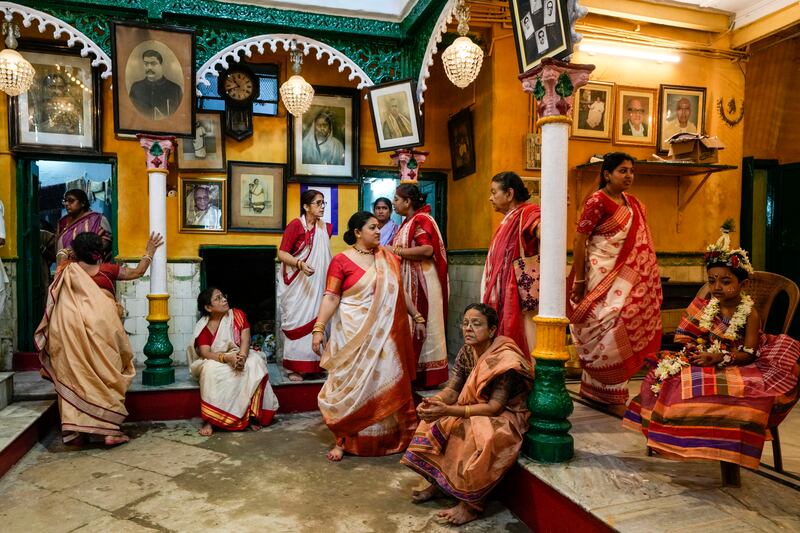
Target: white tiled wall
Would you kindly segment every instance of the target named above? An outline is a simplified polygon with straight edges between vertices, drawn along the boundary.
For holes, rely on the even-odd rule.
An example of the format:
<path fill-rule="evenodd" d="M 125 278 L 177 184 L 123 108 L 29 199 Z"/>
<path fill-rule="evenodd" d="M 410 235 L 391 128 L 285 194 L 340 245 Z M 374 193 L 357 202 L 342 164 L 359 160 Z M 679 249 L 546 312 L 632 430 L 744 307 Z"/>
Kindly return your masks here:
<path fill-rule="evenodd" d="M 169 324 L 169 337 L 174 349 L 172 357 L 176 365 L 186 365 L 185 348 L 192 340 L 193 327 L 198 317 L 196 303 L 200 288 L 200 262 L 169 262 L 167 270 L 167 290 L 170 295 L 168 304 L 170 317 Z M 118 299 L 126 310 L 124 325 L 129 335 L 137 364 L 143 364 L 146 359 L 142 351 L 148 336 L 148 323 L 146 319 L 148 312 L 148 301 L 146 297 L 149 292 L 150 279 L 147 275 L 135 281 L 118 282 L 117 287 Z M 126 264 L 131 268 L 136 264 Z"/>

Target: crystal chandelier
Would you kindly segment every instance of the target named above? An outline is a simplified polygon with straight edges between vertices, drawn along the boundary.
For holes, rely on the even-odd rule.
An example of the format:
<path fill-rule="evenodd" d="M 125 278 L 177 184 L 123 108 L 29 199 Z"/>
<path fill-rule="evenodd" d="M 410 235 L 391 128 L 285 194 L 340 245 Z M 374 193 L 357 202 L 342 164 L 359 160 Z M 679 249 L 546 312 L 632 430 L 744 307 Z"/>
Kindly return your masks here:
<path fill-rule="evenodd" d="M 453 84 L 462 89 L 466 87 L 476 79 L 481 68 L 484 54 L 481 48 L 465 35 L 469 30 L 468 22 L 469 18 L 469 9 L 466 5 L 465 0 L 459 0 L 454 12 L 459 22 L 458 27 L 459 36 L 442 54 L 443 65 L 447 76 Z"/>
<path fill-rule="evenodd" d="M 294 75 L 281 85 L 280 90 L 281 98 L 289 113 L 295 116 L 300 116 L 308 110 L 314 97 L 314 89 L 300 74 L 302 66 L 302 53 L 297 50 L 296 41 L 293 40 L 291 44 L 291 52 L 292 70 Z"/>
<path fill-rule="evenodd" d="M 10 96 L 15 96 L 28 91 L 33 81 L 35 71 L 32 65 L 20 54 L 13 48 L 17 48 L 17 38 L 21 35 L 17 25 L 9 21 L 3 21 L 2 34 L 6 35 L 5 44 L 8 47 L 0 52 L 0 90 L 5 92 Z"/>

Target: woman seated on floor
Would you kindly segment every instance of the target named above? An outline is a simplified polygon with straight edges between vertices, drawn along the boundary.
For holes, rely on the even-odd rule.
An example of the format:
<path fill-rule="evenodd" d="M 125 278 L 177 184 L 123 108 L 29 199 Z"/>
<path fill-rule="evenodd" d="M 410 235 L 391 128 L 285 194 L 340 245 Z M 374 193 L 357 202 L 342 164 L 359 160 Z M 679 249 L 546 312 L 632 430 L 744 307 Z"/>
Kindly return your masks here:
<path fill-rule="evenodd" d="M 66 261 L 61 263 L 55 278 L 48 291 L 45 314 L 35 333 L 35 342 L 43 368 L 42 375 L 53 382 L 57 394 L 64 443 L 80 444 L 83 434 L 103 436 L 105 444 L 110 446 L 127 442 L 130 438 L 121 432 L 120 426 L 128 414 L 125 405 L 125 394 L 135 374 L 132 349 L 121 319 L 122 313 L 115 296 L 115 281 L 139 279 L 147 270 L 156 250 L 164 241 L 160 235 L 152 233 L 147 243 L 145 254 L 135 268 L 104 262 L 104 241 L 95 233 L 77 233 L 71 243 L 72 253 Z"/>
<path fill-rule="evenodd" d="M 209 287 L 198 295 L 198 310 L 202 316 L 195 326 L 193 336 L 194 342 L 187 347 L 187 356 L 191 374 L 200 382 L 201 416 L 204 422 L 198 433 L 204 436 L 211 436 L 214 426 L 228 430 L 241 430 L 249 426 L 256 431 L 269 424 L 278 408 L 278 402 L 270 386 L 265 353 L 251 348 L 250 326 L 242 310 L 230 308 L 226 297 L 217 287 Z"/>
<path fill-rule="evenodd" d="M 800 343 L 785 335 L 767 335 L 760 332 L 761 322 L 751 297 L 744 292 L 749 283 L 748 276 L 753 271 L 744 249 L 728 250 L 727 245 L 718 243 L 709 247 L 705 255 L 710 299 L 698 297 L 688 307 L 676 333 L 676 341 L 685 345 L 681 352 L 660 352 L 647 360 L 652 369 L 643 382 L 640 394 L 631 401 L 622 423 L 626 428 L 641 431 L 647 438 L 647 445 L 662 455 L 675 459 L 698 458 L 735 463 L 748 468 L 758 468 L 768 427 L 776 426 L 786 415 L 797 398 L 798 358 L 800 354 Z"/>
<path fill-rule="evenodd" d="M 429 480 L 424 487 L 412 491 L 412 500 L 417 503 L 432 499 L 443 492 L 459 500 L 458 505 L 437 514 L 452 524 L 460 525 L 475 519 L 483 509 L 485 497 L 517 459 L 530 414 L 526 404 L 534 373 L 531 363 L 512 339 L 496 335 L 499 320 L 496 311 L 487 305 L 475 303 L 466 308 L 461 326 L 465 344 L 457 355 L 451 377 L 441 392 L 421 402 L 416 411 L 422 420 L 401 462 Z"/>

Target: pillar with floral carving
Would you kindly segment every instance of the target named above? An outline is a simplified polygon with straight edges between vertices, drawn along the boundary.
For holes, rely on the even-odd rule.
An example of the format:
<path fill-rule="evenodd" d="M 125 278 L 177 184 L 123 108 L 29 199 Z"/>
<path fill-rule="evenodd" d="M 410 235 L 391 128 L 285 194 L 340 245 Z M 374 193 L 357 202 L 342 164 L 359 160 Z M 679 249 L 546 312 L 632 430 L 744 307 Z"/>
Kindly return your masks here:
<path fill-rule="evenodd" d="M 170 136 L 159 136 L 138 134 L 137 137 L 146 154 L 146 161 L 149 183 L 149 231 L 161 234 L 164 238 L 164 244 L 156 250 L 150 268 L 150 291 L 147 297 L 149 302 L 148 317 L 148 338 L 143 350 L 146 357 L 145 368 L 142 374 L 142 384 L 153 386 L 166 385 L 175 382 L 175 375 L 171 357 L 173 348 L 168 336 L 168 323 L 169 319 L 167 283 L 167 230 L 166 226 L 167 166 L 169 155 L 175 145 L 175 138 Z"/>
<path fill-rule="evenodd" d="M 566 327 L 569 323 L 566 314 L 567 191 L 569 130 L 574 95 L 577 89 L 586 84 L 594 65 L 577 65 L 546 58 L 539 66 L 520 76 L 524 90 L 535 97 L 542 134 L 541 195 L 540 288 L 539 313 L 534 319 L 537 328 L 536 343 L 532 356 L 536 359 L 536 377 L 528 403 L 531 412 L 530 427 L 524 438 L 523 453 L 536 460 L 550 463 L 566 461 L 574 455 L 573 439 L 569 432 L 571 425 L 567 418 L 573 411 L 572 401 L 565 387 L 565 363 L 570 359 L 566 347 Z"/>
<path fill-rule="evenodd" d="M 429 154 L 429 151 L 422 151 L 407 149 L 398 149 L 390 156 L 393 162 L 399 166 L 400 178 L 401 183 L 417 184 L 419 177 L 421 165 Z"/>

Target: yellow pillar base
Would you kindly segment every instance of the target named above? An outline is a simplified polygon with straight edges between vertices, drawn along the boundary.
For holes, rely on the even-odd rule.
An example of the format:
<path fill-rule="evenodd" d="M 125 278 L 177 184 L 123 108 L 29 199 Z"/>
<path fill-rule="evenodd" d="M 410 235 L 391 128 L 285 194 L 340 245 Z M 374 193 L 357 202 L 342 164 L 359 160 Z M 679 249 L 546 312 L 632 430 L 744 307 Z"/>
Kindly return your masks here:
<path fill-rule="evenodd" d="M 150 322 L 154 322 L 168 321 L 169 319 L 168 303 L 169 295 L 167 294 L 148 294 L 147 298 L 149 302 L 149 313 L 146 319 Z"/>
<path fill-rule="evenodd" d="M 536 325 L 536 346 L 532 354 L 534 358 L 539 359 L 559 361 L 568 361 L 570 357 L 566 349 L 565 336 L 565 328 L 569 323 L 568 319 L 536 316 L 533 319 Z"/>

